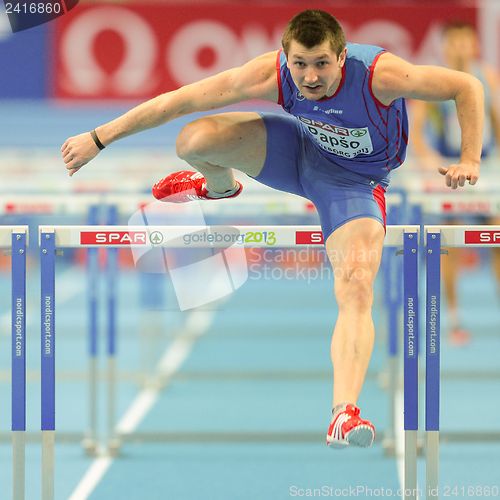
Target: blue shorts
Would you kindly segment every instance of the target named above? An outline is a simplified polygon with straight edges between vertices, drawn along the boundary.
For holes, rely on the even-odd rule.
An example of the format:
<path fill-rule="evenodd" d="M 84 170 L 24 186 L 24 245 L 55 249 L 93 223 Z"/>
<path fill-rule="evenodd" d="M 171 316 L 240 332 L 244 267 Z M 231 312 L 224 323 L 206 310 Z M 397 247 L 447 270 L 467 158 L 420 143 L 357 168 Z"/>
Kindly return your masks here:
<path fill-rule="evenodd" d="M 268 113 L 260 113 L 267 129 L 267 153 L 262 172 L 254 179 L 273 188 L 298 195 L 308 199 L 315 205 L 319 215 L 325 241 L 337 228 L 354 219 L 367 217 L 376 219 L 385 227 L 386 216 L 385 209 L 385 188 L 376 181 L 369 179 L 339 166 L 324 156 L 297 119 L 294 116 Z"/>

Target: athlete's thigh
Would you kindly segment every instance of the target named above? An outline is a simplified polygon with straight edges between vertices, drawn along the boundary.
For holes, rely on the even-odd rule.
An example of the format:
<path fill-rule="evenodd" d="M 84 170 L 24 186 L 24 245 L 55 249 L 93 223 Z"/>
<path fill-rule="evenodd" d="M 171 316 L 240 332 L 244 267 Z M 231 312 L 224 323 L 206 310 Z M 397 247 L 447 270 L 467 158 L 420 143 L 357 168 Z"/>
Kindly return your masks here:
<path fill-rule="evenodd" d="M 233 112 L 213 115 L 199 119 L 186 126 L 181 133 L 179 141 L 193 144 L 187 149 L 194 150 L 199 159 L 220 166 L 239 170 L 254 178 L 260 182 L 276 189 L 296 194 L 304 195 L 300 182 L 300 167 L 304 163 L 303 152 L 303 135 L 296 119 L 288 115 L 271 113 Z"/>
<path fill-rule="evenodd" d="M 302 178 L 302 183 L 307 198 L 311 200 L 317 209 L 326 242 L 332 233 L 340 234 L 339 230 L 344 225 L 354 220 L 364 218 L 374 219 L 383 231 L 386 221 L 385 196 L 385 189 L 379 184 L 356 173 L 348 171 L 324 159 L 319 158 L 311 167 L 306 169 Z"/>
<path fill-rule="evenodd" d="M 207 116 L 196 120 L 188 124 L 181 132 L 177 141 L 177 151 L 188 151 L 188 156 L 194 156 L 199 159 L 218 166 L 237 169 L 254 176 L 260 173 L 266 157 L 266 129 L 262 119 L 257 112 L 231 112 Z M 178 155 L 183 157 L 182 153 Z"/>
<path fill-rule="evenodd" d="M 343 276 L 347 276 L 353 271 L 360 269 L 368 272 L 367 276 L 374 279 L 378 271 L 382 253 L 385 234 L 384 226 L 377 220 L 373 218 L 362 217 L 347 222 L 334 231 L 328 238 L 326 242 L 326 248 L 328 256 L 336 275 L 338 271 Z"/>
<path fill-rule="evenodd" d="M 266 113 L 260 113 L 266 128 L 267 139 L 266 146 L 266 158 L 260 173 L 254 177 L 260 182 L 275 189 L 306 197 L 302 183 L 303 172 L 307 164 L 315 161 L 315 156 L 306 146 L 305 132 L 300 126 L 296 118 L 288 114 Z"/>

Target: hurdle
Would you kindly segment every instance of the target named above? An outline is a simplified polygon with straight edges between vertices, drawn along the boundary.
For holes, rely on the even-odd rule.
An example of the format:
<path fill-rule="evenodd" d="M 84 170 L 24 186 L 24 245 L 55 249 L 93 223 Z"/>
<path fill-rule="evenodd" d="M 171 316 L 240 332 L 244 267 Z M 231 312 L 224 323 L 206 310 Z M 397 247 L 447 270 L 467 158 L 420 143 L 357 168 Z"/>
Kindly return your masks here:
<path fill-rule="evenodd" d="M 25 472 L 26 396 L 26 334 L 26 250 L 28 242 L 28 226 L 0 226 L 0 247 L 5 252 L 11 254 L 11 339 L 12 343 L 11 352 L 11 401 L 12 460 L 13 466 L 12 479 L 13 483 L 12 490 L 12 499 L 17 500 L 25 500 Z"/>
<path fill-rule="evenodd" d="M 425 427 L 427 449 L 426 460 L 426 494 L 428 499 L 439 499 L 439 451 L 440 429 L 440 258 L 443 248 L 454 247 L 500 247 L 500 226 L 487 225 L 469 226 L 449 226 L 429 225 L 424 227 L 424 237 L 426 245 L 426 262 L 427 266 L 426 275 L 426 368 L 425 401 L 426 410 Z M 476 439 L 481 436 L 471 436 Z"/>
<path fill-rule="evenodd" d="M 117 452 L 117 443 L 111 431 L 116 423 L 116 390 L 117 378 L 115 369 L 117 329 L 116 318 L 117 296 L 116 292 L 118 273 L 117 253 L 112 249 L 108 254 L 107 265 L 104 272 L 100 274 L 97 250 L 89 248 L 87 263 L 88 309 L 88 352 L 89 356 L 88 369 L 88 425 L 86 430 L 81 433 L 69 432 L 57 434 L 59 438 L 71 442 L 81 440 L 84 450 L 90 455 L 97 455 L 102 448 L 98 433 L 98 387 L 100 378 L 99 365 L 99 313 L 100 303 L 98 295 L 100 279 L 105 280 L 105 301 L 106 364 L 104 378 L 108 393 L 104 426 L 107 434 L 105 447 L 111 452 Z M 87 218 L 87 224 L 92 225 L 103 223 L 110 225 L 117 224 L 119 217 L 129 215 L 135 211 L 159 202 L 152 200 L 150 195 L 139 193 L 104 193 L 48 194 L 0 194 L 0 216 L 66 216 Z M 270 197 L 259 193 L 254 194 L 231 204 L 208 204 L 203 207 L 203 214 L 210 216 L 234 217 L 234 214 L 262 214 L 263 209 L 269 214 L 308 215 L 314 214 L 314 208 L 307 200 L 291 195 L 284 195 Z M 33 441 L 39 440 L 39 436 L 28 432 L 26 439 Z M 0 433 L 0 440 L 10 439 L 9 435 Z M 185 210 L 181 207 L 171 206 L 170 211 L 181 210 Z"/>
<path fill-rule="evenodd" d="M 494 179 L 488 179 L 488 185 L 474 186 L 474 190 L 451 192 L 443 189 L 442 178 L 437 182 L 433 177 L 432 184 L 427 186 L 429 192 L 420 192 L 425 187 L 418 184 L 406 186 L 408 193 L 403 193 L 404 198 L 408 203 L 405 215 L 405 203 L 400 204 L 391 191 L 392 198 L 387 211 L 388 223 L 397 220 L 403 223 L 424 225 L 424 216 L 479 216 L 496 217 L 500 216 L 500 195 L 495 189 Z M 390 415 L 397 413 L 395 398 L 399 379 L 397 357 L 398 353 L 399 325 L 401 324 L 398 317 L 401 305 L 400 291 L 394 285 L 402 271 L 399 268 L 401 263 L 396 259 L 387 259 L 383 264 L 384 285 L 388 291 L 384 298 L 388 315 L 388 383 Z M 453 442 L 475 442 L 500 441 L 500 432 L 490 431 L 465 432 L 459 431 L 440 431 L 440 441 Z M 395 452 L 395 441 L 396 425 L 394 417 L 383 442 L 384 450 L 392 456 Z M 455 378 L 467 375 L 474 377 L 483 377 L 489 374 L 474 372 L 463 374 L 445 372 L 440 374 L 441 378 Z M 418 454 L 422 455 L 425 437 L 421 432 L 418 436 Z M 498 379 L 500 372 L 495 371 L 488 375 Z M 420 264 L 424 264 L 427 253 L 422 253 Z M 434 274 L 426 279 L 432 283 Z"/>
<path fill-rule="evenodd" d="M 107 265 L 104 276 L 100 274 L 97 250 L 89 248 L 88 252 L 87 265 L 88 311 L 88 347 L 89 359 L 88 370 L 89 398 L 88 409 L 89 413 L 88 428 L 83 433 L 67 432 L 59 435 L 59 439 L 70 442 L 81 441 L 84 449 L 89 455 L 96 455 L 100 450 L 100 443 L 98 437 L 98 386 L 100 375 L 98 367 L 99 319 L 99 281 L 102 276 L 106 283 L 106 340 L 107 362 L 105 378 L 108 392 L 107 403 L 106 428 L 108 432 L 107 447 L 112 451 L 114 442 L 109 431 L 115 423 L 115 410 L 116 376 L 114 370 L 116 351 L 116 294 L 117 254 L 112 249 L 109 253 Z M 76 194 L 60 194 L 56 196 L 41 194 L 0 194 L 0 216 L 66 216 L 87 218 L 87 224 L 94 225 L 99 223 L 116 224 L 118 219 L 118 207 L 125 213 L 151 202 L 151 197 L 144 195 L 93 193 L 80 193 Z M 40 435 L 27 432 L 25 439 L 38 442 Z M 0 440 L 11 438 L 7 435 L 0 434 Z"/>
<path fill-rule="evenodd" d="M 229 235 L 235 247 L 248 248 L 281 248 L 302 247 L 324 244 L 323 235 L 319 226 L 271 226 L 40 226 L 39 231 L 39 239 L 42 252 L 41 268 L 43 297 L 51 296 L 53 305 L 55 274 L 55 258 L 57 250 L 65 248 L 93 248 L 97 247 L 120 248 L 153 248 L 157 247 L 176 248 L 227 248 L 228 244 L 215 238 L 207 238 L 187 244 L 181 236 L 194 233 Z M 384 246 L 398 248 L 403 255 L 404 263 L 403 283 L 405 302 L 408 306 L 405 316 L 405 335 L 410 339 L 404 344 L 414 345 L 418 330 L 418 286 L 417 273 L 419 226 L 388 226 Z M 405 399 L 405 415 L 409 419 L 405 423 L 405 434 L 409 444 L 413 443 L 418 426 L 417 416 L 418 402 L 416 397 Z M 47 485 L 47 495 L 42 500 L 52 500 L 48 493 L 53 492 L 53 449 L 55 429 L 53 420 L 49 419 L 45 430 L 52 434 L 43 442 L 46 452 L 43 456 L 46 463 L 44 469 L 47 473 L 52 472 L 52 490 Z M 52 390 L 55 374 L 51 364 L 42 377 L 46 389 L 52 395 L 48 400 L 51 404 L 44 409 L 50 417 L 55 411 L 55 403 Z M 405 487 L 416 491 L 416 454 L 412 456 L 408 445 L 408 463 L 405 476 Z M 409 379 L 418 369 L 418 358 L 414 356 L 408 361 Z M 128 436 L 114 432 L 114 439 L 127 440 Z M 53 320 L 50 324 L 52 338 L 55 338 L 55 325 Z M 418 382 L 414 375 L 409 387 Z M 166 435 L 167 440 L 176 437 Z M 409 328 L 410 318 L 414 322 Z M 240 236 L 235 240 L 235 234 Z"/>
<path fill-rule="evenodd" d="M 403 269 L 401 259 L 396 259 L 391 255 L 384 253 L 381 264 L 381 275 L 383 282 L 384 293 L 382 297 L 386 312 L 386 320 L 388 356 L 387 365 L 382 386 L 388 388 L 388 407 L 390 424 L 384 434 L 382 446 L 386 454 L 394 456 L 396 452 L 396 394 L 398 389 L 400 372 L 399 365 L 400 359 L 398 355 L 400 342 L 402 319 L 403 290 L 399 285 L 402 279 Z M 408 207 L 407 193 L 400 188 L 396 188 L 386 195 L 387 209 L 387 224 L 389 225 L 397 223 L 404 224 L 408 223 L 407 217 Z"/>
<path fill-rule="evenodd" d="M 89 327 L 89 365 L 88 369 L 89 377 L 89 426 L 82 443 L 84 450 L 90 455 L 97 455 L 99 451 L 98 426 L 98 381 L 99 377 L 98 362 L 98 343 L 99 339 L 98 316 L 99 305 L 98 294 L 98 288 L 100 275 L 98 249 L 88 247 L 87 252 Z M 111 249 L 107 256 L 107 265 L 105 270 L 106 292 L 106 341 L 107 361 L 106 378 L 108 394 L 107 401 L 107 447 L 109 451 L 116 452 L 117 447 L 112 435 L 115 419 L 116 392 L 116 279 L 118 272 L 118 260 L 117 249 Z M 101 204 L 92 204 L 88 207 L 89 211 L 88 219 L 91 226 L 99 224 L 101 208 L 105 208 L 105 216 L 109 225 L 117 224 L 118 214 L 116 206 L 112 205 L 107 206 L 105 197 L 101 196 L 99 200 Z"/>

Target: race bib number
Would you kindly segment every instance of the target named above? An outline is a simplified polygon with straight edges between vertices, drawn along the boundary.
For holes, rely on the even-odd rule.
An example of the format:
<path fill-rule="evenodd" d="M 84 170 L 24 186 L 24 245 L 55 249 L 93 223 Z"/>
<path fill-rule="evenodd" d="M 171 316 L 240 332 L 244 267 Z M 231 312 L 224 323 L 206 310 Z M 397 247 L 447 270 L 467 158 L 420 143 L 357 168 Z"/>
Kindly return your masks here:
<path fill-rule="evenodd" d="M 304 124 L 309 132 L 320 147 L 325 150 L 338 156 L 345 158 L 353 158 L 359 155 L 367 155 L 373 153 L 373 147 L 369 131 L 367 127 L 359 128 L 349 128 L 326 124 L 316 120 L 312 120 L 304 117 L 299 117 L 300 121 Z"/>

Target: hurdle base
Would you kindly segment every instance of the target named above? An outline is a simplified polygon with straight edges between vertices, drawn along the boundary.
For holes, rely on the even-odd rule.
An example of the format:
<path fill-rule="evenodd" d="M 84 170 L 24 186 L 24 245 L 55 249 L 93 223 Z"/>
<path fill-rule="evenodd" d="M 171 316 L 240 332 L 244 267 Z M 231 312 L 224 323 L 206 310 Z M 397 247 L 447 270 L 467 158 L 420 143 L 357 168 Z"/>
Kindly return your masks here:
<path fill-rule="evenodd" d="M 393 435 L 392 436 L 388 436 L 383 439 L 381 444 L 384 451 L 385 456 L 392 457 L 394 457 L 396 453 L 396 441 Z"/>
<path fill-rule="evenodd" d="M 404 467 L 404 500 L 417 500 L 417 438 L 418 432 L 415 430 L 405 430 Z"/>
<path fill-rule="evenodd" d="M 426 499 L 435 499 L 439 498 L 439 431 L 426 431 L 426 449 L 427 453 L 426 458 Z"/>
<path fill-rule="evenodd" d="M 119 455 L 122 444 L 122 440 L 117 437 L 112 437 L 114 438 L 109 439 L 107 443 L 107 451 L 108 455 L 115 457 Z"/>
<path fill-rule="evenodd" d="M 13 500 L 25 500 L 25 445 L 26 441 L 25 436 L 25 431 L 12 431 L 12 438 L 13 462 L 13 472 L 12 476 L 13 480 Z"/>
<path fill-rule="evenodd" d="M 42 500 L 54 500 L 55 458 L 55 431 L 42 430 Z"/>
<path fill-rule="evenodd" d="M 99 445 L 98 441 L 94 438 L 90 436 L 86 436 L 82 441 L 81 439 L 81 445 L 85 453 L 89 456 L 97 456 L 99 453 Z"/>

